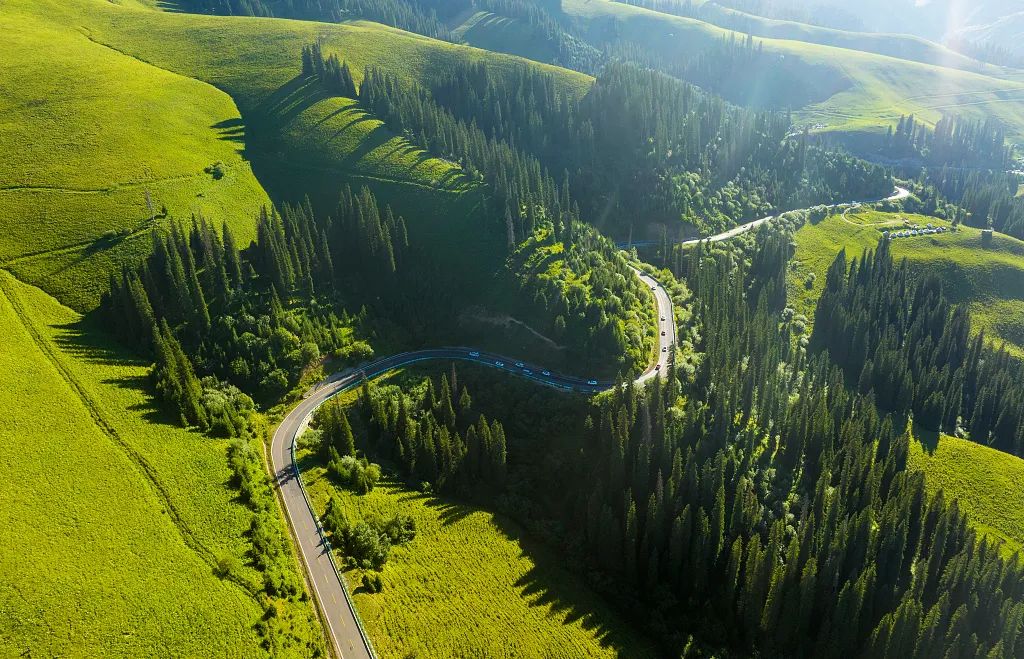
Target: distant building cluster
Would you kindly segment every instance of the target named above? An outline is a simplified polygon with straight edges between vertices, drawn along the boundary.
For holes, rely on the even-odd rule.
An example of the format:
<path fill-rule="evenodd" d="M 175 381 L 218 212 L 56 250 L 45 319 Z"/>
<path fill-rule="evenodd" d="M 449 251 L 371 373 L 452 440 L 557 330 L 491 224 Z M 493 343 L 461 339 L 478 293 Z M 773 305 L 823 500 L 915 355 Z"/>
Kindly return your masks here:
<path fill-rule="evenodd" d="M 899 231 L 887 231 L 883 232 L 883 237 L 890 240 L 917 236 L 939 234 L 948 232 L 949 228 L 944 226 L 936 227 L 929 223 L 926 227 L 919 227 L 912 225 Z"/>

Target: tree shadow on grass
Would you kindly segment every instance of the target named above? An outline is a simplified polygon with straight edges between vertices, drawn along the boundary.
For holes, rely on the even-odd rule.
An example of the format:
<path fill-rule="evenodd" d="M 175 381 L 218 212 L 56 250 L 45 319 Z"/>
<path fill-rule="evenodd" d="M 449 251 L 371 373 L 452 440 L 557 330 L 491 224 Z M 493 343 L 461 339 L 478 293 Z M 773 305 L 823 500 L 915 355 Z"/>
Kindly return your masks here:
<path fill-rule="evenodd" d="M 151 365 L 150 360 L 116 341 L 109 330 L 100 321 L 97 314 L 94 312 L 73 323 L 53 326 L 59 331 L 53 339 L 61 352 L 79 361 L 102 366 L 139 368 Z M 154 397 L 148 370 L 143 373 L 112 375 L 103 379 L 102 383 L 138 392 L 141 400 L 125 409 L 138 412 L 143 420 L 150 423 L 181 428 L 180 420 Z"/>
<path fill-rule="evenodd" d="M 544 607 L 548 609 L 547 616 L 560 620 L 563 625 L 578 624 L 594 636 L 602 647 L 614 649 L 623 656 L 656 656 L 656 650 L 640 631 L 630 627 L 626 620 L 629 612 L 618 612 L 623 618 L 615 618 L 615 607 L 587 585 L 582 575 L 567 566 L 564 557 L 559 552 L 532 536 L 517 522 L 500 514 L 492 514 L 492 521 L 503 536 L 520 547 L 521 555 L 529 559 L 534 566 L 514 583 L 514 587 L 530 607 Z M 491 512 L 486 509 L 447 498 L 408 490 L 400 483 L 394 483 L 404 489 L 397 497 L 400 503 L 421 501 L 438 512 L 443 527 L 452 525 L 477 512 Z"/>
<path fill-rule="evenodd" d="M 233 142 L 244 144 L 246 140 L 246 126 L 244 121 L 240 118 L 234 118 L 221 121 L 210 126 L 218 132 L 218 139 Z"/>
<path fill-rule="evenodd" d="M 933 455 L 937 451 L 940 435 L 938 431 L 927 429 L 922 426 L 918 423 L 914 423 L 913 428 L 913 435 L 921 445 L 923 449 L 929 456 Z"/>

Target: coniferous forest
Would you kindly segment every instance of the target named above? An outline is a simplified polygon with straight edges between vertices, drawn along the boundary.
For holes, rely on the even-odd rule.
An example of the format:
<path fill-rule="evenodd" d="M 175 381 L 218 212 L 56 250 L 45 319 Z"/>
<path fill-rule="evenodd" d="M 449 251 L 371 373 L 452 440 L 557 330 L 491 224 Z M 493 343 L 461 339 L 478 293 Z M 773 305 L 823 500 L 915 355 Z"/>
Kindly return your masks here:
<path fill-rule="evenodd" d="M 3 157 L 0 161 L 0 405 L 9 421 L 0 566 L 0 656 L 491 657 L 572 657 L 994 659 L 1024 657 L 1024 265 L 1024 172 L 1019 165 L 1024 80 L 1012 54 L 983 44 L 936 43 L 908 35 L 871 33 L 855 8 L 790 0 L 0 0 L 13 64 L 0 57 Z M 918 58 L 881 54 L 893 43 Z"/>
<path fill-rule="evenodd" d="M 911 318 L 926 327 L 939 327 L 936 314 L 951 313 L 932 281 L 899 287 L 907 272 L 881 251 L 846 269 L 846 261 L 837 259 L 810 344 L 780 314 L 775 275 L 786 267 L 788 234 L 776 229 L 746 247 L 699 249 L 687 257 L 679 276 L 692 293 L 696 357 L 644 389 L 628 384 L 589 406 L 580 436 L 559 446 L 535 481 L 557 478 L 563 487 L 549 499 L 518 506 L 523 515 L 537 516 L 540 509 L 557 518 L 565 541 L 591 569 L 595 583 L 639 610 L 670 655 L 696 643 L 743 655 L 840 657 L 1016 656 L 1024 651 L 1020 632 L 1024 607 L 1024 574 L 1018 561 L 974 533 L 954 501 L 926 493 L 922 475 L 906 469 L 911 428 L 931 421 L 907 399 L 905 408 L 891 406 L 887 382 L 852 379 L 844 369 L 848 352 L 838 353 L 835 362 L 826 348 L 852 339 L 859 321 L 874 321 L 878 310 L 853 305 L 828 325 L 824 318 L 838 308 L 837 295 L 882 301 L 894 322 Z M 943 341 L 930 337 L 916 341 L 923 349 L 940 345 L 980 353 L 964 360 L 974 365 L 954 374 L 957 394 L 983 398 L 971 438 L 1013 450 L 1013 437 L 1005 443 L 986 425 L 994 407 L 1020 412 L 1007 358 L 951 328 Z M 938 359 L 938 352 L 903 346 L 915 367 Z M 928 399 L 929 378 L 906 373 Z M 879 376 L 902 372 L 887 362 Z M 978 395 L 961 385 L 966 378 L 979 387 Z M 883 341 L 874 353 L 879 360 L 889 347 Z M 512 448 L 521 440 L 513 432 L 508 441 Z"/>

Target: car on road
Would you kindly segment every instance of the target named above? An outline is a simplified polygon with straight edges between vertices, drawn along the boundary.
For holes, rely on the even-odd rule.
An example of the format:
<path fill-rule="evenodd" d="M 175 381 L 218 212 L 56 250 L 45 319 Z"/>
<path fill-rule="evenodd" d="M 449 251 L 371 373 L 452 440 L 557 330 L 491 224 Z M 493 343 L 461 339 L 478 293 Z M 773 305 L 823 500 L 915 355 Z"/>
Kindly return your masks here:
<path fill-rule="evenodd" d="M 524 366 L 525 366 L 523 362 L 516 362 L 515 365 L 518 368 L 524 368 Z"/>
<path fill-rule="evenodd" d="M 504 362 L 498 361 L 494 363 L 496 364 L 495 365 L 500 368 L 505 366 Z"/>
<path fill-rule="evenodd" d="M 542 370 L 542 375 L 546 377 L 550 377 L 551 375 L 550 371 L 544 370 L 543 372 Z"/>
<path fill-rule="evenodd" d="M 661 316 L 660 320 L 663 322 L 667 319 L 666 318 L 665 316 Z"/>
<path fill-rule="evenodd" d="M 651 288 L 651 290 L 655 291 L 657 290 L 657 286 L 656 285 L 652 285 Z"/>
<path fill-rule="evenodd" d="M 668 348 L 663 346 L 661 351 L 664 353 L 666 353 Z"/>
<path fill-rule="evenodd" d="M 592 380 L 588 380 L 587 384 L 591 386 L 594 386 L 598 384 L 599 383 L 595 380 L 591 379 Z"/>
<path fill-rule="evenodd" d="M 666 336 L 666 331 L 662 331 L 661 334 L 662 337 Z"/>
<path fill-rule="evenodd" d="M 472 351 L 468 354 L 472 357 L 480 357 L 480 353 L 476 351 Z"/>
<path fill-rule="evenodd" d="M 523 372 L 524 374 L 528 375 L 532 375 L 532 371 L 528 369 L 524 369 Z"/>
<path fill-rule="evenodd" d="M 655 371 L 660 371 L 661 365 L 662 364 L 659 364 L 655 366 Z"/>

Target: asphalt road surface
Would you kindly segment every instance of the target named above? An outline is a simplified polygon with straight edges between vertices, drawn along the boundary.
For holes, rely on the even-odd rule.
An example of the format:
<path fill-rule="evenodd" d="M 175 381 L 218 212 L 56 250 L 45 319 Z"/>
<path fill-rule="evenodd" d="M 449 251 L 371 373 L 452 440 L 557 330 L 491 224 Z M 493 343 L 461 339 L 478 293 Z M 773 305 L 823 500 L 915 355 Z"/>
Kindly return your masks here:
<path fill-rule="evenodd" d="M 759 219 L 743 224 L 721 233 L 712 236 L 682 241 L 676 244 L 684 246 L 696 245 L 701 242 L 722 242 L 747 232 L 765 223 L 775 219 L 774 215 Z M 847 204 L 855 207 L 865 204 L 877 203 L 884 201 L 898 201 L 910 196 L 909 190 L 898 186 L 892 195 L 882 199 L 854 202 Z M 648 247 L 660 245 L 660 241 L 632 241 L 634 242 L 618 244 L 620 248 L 628 249 L 630 247 Z"/>
<path fill-rule="evenodd" d="M 556 373 L 539 366 L 492 353 L 460 347 L 416 351 L 385 357 L 353 372 L 333 377 L 317 385 L 285 418 L 277 428 L 271 444 L 271 462 L 286 514 L 292 528 L 312 590 L 327 625 L 328 636 L 337 656 L 348 659 L 373 657 L 372 647 L 358 623 L 358 618 L 341 577 L 334 565 L 329 546 L 303 489 L 294 459 L 294 441 L 305 429 L 314 411 L 331 397 L 361 384 L 363 377 L 370 379 L 389 371 L 422 361 L 455 360 L 474 362 L 516 375 L 556 389 L 592 394 L 614 387 L 613 382 Z M 636 381 L 643 382 L 667 371 L 675 340 L 675 327 L 672 304 L 668 294 L 652 277 L 635 270 L 641 281 L 652 289 L 657 304 L 658 332 L 657 358 Z"/>

